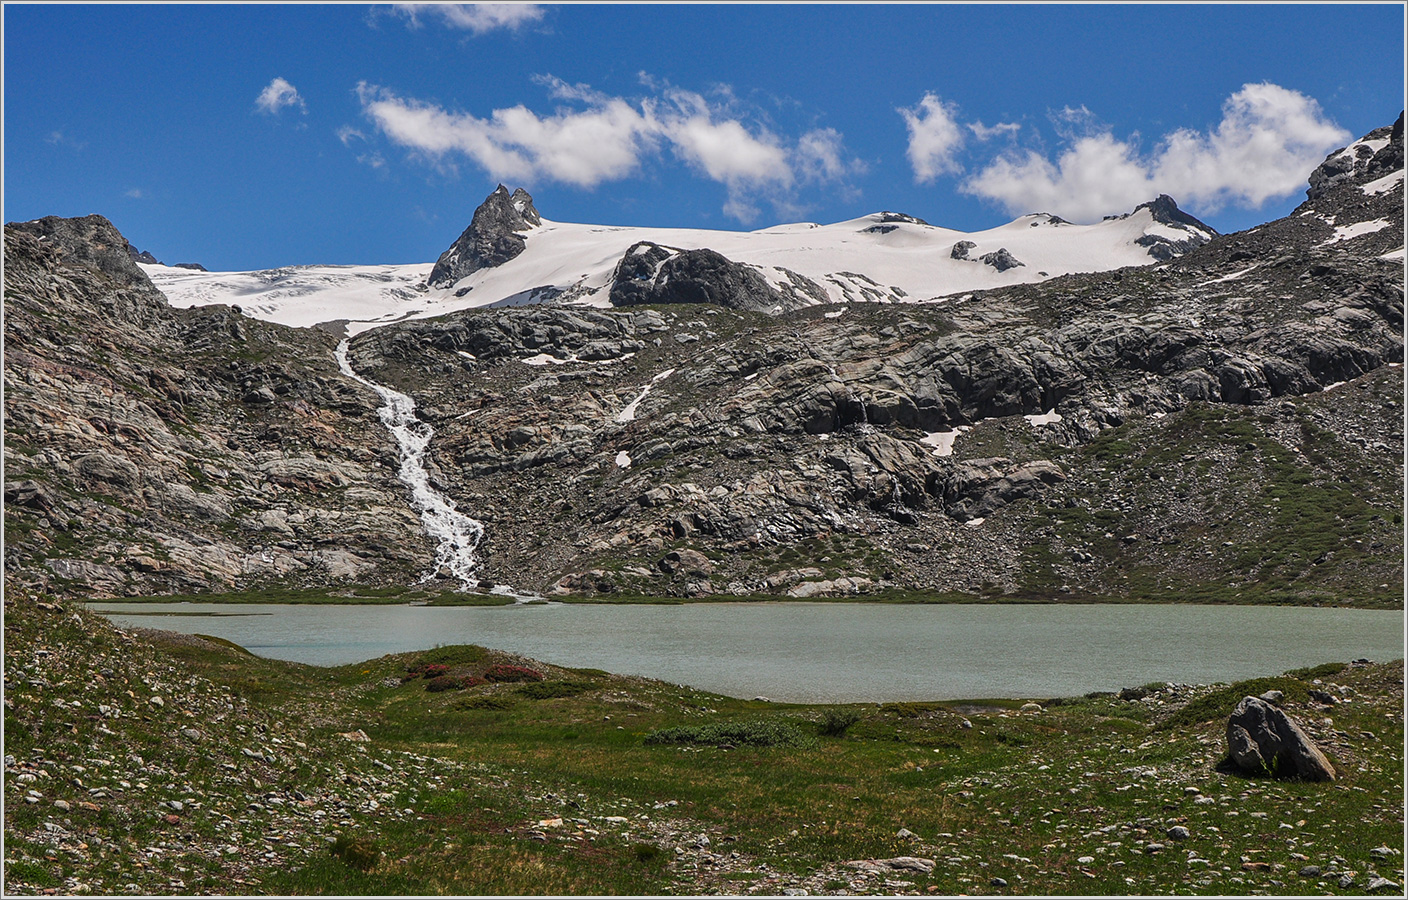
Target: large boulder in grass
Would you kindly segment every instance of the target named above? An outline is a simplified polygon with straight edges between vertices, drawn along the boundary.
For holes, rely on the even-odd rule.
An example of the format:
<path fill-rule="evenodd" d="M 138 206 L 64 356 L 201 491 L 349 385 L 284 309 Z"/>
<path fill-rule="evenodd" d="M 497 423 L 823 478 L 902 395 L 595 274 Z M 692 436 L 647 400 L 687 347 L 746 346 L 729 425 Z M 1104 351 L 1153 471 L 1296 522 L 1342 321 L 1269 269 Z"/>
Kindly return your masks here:
<path fill-rule="evenodd" d="M 1317 781 L 1335 780 L 1335 770 L 1323 753 L 1292 719 L 1279 709 L 1259 698 L 1247 696 L 1236 707 L 1230 717 L 1227 728 L 1229 755 L 1239 768 L 1250 773 L 1300 778 Z"/>

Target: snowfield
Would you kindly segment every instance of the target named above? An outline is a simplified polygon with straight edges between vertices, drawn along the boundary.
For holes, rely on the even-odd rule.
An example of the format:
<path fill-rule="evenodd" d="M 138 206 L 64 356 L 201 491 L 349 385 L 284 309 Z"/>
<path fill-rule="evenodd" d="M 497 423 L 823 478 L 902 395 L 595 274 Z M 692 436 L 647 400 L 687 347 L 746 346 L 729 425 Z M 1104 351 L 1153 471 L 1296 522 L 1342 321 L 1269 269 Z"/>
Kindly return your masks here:
<path fill-rule="evenodd" d="M 205 272 L 155 265 L 140 266 L 176 308 L 220 303 L 238 305 L 246 315 L 294 326 L 345 322 L 348 335 L 403 319 L 429 317 L 472 307 L 519 305 L 551 301 L 606 307 L 615 266 L 633 245 L 644 240 L 674 249 L 711 249 L 735 261 L 751 265 L 774 287 L 789 284 L 788 270 L 810 278 L 825 290 L 831 302 L 922 302 L 962 292 L 1040 281 L 1060 275 L 1155 263 L 1138 240 L 1153 235 L 1177 241 L 1212 235 L 1156 221 L 1148 208 L 1090 225 L 1074 225 L 1045 214 L 1031 214 L 990 230 L 969 233 L 907 221 L 882 212 L 830 225 L 795 222 L 751 232 L 599 226 L 548 221 L 525 231 L 526 249 L 502 266 L 478 270 L 449 288 L 432 289 L 425 283 L 434 263 L 350 266 L 310 265 L 251 272 Z M 1005 248 L 1022 265 L 1000 272 L 979 258 Z M 972 241 L 965 260 L 951 258 L 955 243 Z"/>

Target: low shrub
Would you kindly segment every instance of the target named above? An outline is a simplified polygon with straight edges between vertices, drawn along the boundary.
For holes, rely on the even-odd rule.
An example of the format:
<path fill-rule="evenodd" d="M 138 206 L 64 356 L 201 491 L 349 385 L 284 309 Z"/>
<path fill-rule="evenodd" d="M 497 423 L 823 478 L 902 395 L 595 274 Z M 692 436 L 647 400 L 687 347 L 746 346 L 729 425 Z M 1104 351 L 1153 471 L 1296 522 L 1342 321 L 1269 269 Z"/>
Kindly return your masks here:
<path fill-rule="evenodd" d="M 460 678 L 461 686 L 467 688 L 489 683 L 488 680 L 480 676 L 464 676 Z"/>
<path fill-rule="evenodd" d="M 332 854 L 350 866 L 364 872 L 371 872 L 379 862 L 382 854 L 378 846 L 368 839 L 345 834 L 338 834 L 330 849 Z"/>
<path fill-rule="evenodd" d="M 530 681 L 542 681 L 545 677 L 535 670 L 525 667 L 507 664 L 498 664 L 488 668 L 483 675 L 488 681 L 506 683 L 512 683 Z"/>
<path fill-rule="evenodd" d="M 424 663 L 458 666 L 470 666 L 484 662 L 488 657 L 489 653 L 485 648 L 475 645 L 448 645 L 434 648 L 419 654 Z"/>
<path fill-rule="evenodd" d="M 901 718 L 918 718 L 933 712 L 947 709 L 947 705 L 936 702 L 896 702 L 881 704 L 881 712 L 894 714 Z"/>
<path fill-rule="evenodd" d="M 464 685 L 462 679 L 447 675 L 442 675 L 429 679 L 426 683 L 426 691 L 434 693 L 463 689 Z"/>
<path fill-rule="evenodd" d="M 445 676 L 449 670 L 447 665 L 423 663 L 408 667 L 406 673 L 402 678 L 402 684 L 424 676 L 427 680 Z"/>
<path fill-rule="evenodd" d="M 662 861 L 665 856 L 664 850 L 657 845 L 648 843 L 638 843 L 631 846 L 633 857 L 639 862 L 645 864 L 650 864 Z"/>
<path fill-rule="evenodd" d="M 467 710 L 506 710 L 512 708 L 517 702 L 514 697 L 498 694 L 488 694 L 469 697 L 454 704 L 456 709 Z"/>
<path fill-rule="evenodd" d="M 814 740 L 792 725 L 774 720 L 753 720 L 748 721 L 713 723 L 694 726 L 681 726 L 653 731 L 645 739 L 646 745 L 677 744 L 699 744 L 712 746 L 807 747 L 814 744 Z"/>
<path fill-rule="evenodd" d="M 1348 668 L 1346 663 L 1333 662 L 1315 666 L 1291 670 L 1285 674 L 1304 680 L 1329 677 L 1338 674 Z"/>
<path fill-rule="evenodd" d="M 1154 727 L 1158 730 L 1184 729 L 1193 727 L 1207 721 L 1228 718 L 1238 703 L 1246 696 L 1258 697 L 1270 690 L 1282 691 L 1286 702 L 1295 703 L 1305 702 L 1309 697 L 1307 685 L 1298 679 L 1277 676 L 1250 680 L 1233 684 L 1193 700 Z"/>
<path fill-rule="evenodd" d="M 862 714 L 857 710 L 845 709 L 829 709 L 824 711 L 821 719 L 817 726 L 819 734 L 830 737 L 838 737 L 843 735 L 862 718 Z"/>
<path fill-rule="evenodd" d="M 597 687 L 592 681 L 570 680 L 533 682 L 525 684 L 515 690 L 515 693 L 533 700 L 541 700 L 576 696 L 591 690 Z"/>

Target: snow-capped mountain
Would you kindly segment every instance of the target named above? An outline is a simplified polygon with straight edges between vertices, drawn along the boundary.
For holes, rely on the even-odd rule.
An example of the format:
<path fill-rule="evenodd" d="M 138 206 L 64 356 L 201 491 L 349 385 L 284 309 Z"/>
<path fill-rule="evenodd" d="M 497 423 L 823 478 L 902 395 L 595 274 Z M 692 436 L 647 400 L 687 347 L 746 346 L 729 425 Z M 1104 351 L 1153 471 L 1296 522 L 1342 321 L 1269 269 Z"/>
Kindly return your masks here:
<path fill-rule="evenodd" d="M 1164 261 L 1211 240 L 1216 231 L 1183 212 L 1167 196 L 1093 225 L 1075 225 L 1047 213 L 1031 214 L 990 230 L 968 233 L 935 226 L 908 215 L 885 211 L 834 224 L 793 223 L 750 232 L 606 226 L 557 222 L 540 217 L 526 191 L 498 187 L 476 211 L 470 226 L 436 263 L 366 266 L 297 266 L 251 272 L 197 272 L 154 265 L 142 267 L 175 307 L 232 303 L 253 317 L 295 326 L 345 321 L 351 334 L 394 321 L 432 316 L 468 308 L 550 302 L 605 307 L 641 302 L 680 302 L 663 285 L 692 281 L 707 295 L 711 281 L 727 271 L 731 291 L 717 302 L 771 312 L 817 304 L 863 302 L 925 302 L 966 292 L 1037 282 L 1062 275 L 1103 271 Z"/>

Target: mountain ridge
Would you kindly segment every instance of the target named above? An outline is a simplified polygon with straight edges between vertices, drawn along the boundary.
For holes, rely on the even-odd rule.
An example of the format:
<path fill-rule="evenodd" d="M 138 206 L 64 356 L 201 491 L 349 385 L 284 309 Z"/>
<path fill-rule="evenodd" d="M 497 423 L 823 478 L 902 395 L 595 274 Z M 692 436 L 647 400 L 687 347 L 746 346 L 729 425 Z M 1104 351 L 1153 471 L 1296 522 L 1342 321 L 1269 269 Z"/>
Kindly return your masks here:
<path fill-rule="evenodd" d="M 1077 226 L 1049 214 L 1029 214 L 999 227 L 971 234 L 934 226 L 907 214 L 883 212 L 829 225 L 793 223 L 747 232 L 605 226 L 555 222 L 541 217 L 526 190 L 498 186 L 477 209 L 470 224 L 433 265 L 367 266 L 297 266 L 247 273 L 195 273 L 148 265 L 145 270 L 177 306 L 191 306 L 220 297 L 240 297 L 242 307 L 257 317 L 298 326 L 347 321 L 352 332 L 403 318 L 421 318 L 467 308 L 549 303 L 610 307 L 616 299 L 636 296 L 614 278 L 636 246 L 650 243 L 673 254 L 709 251 L 724 259 L 694 255 L 673 265 L 706 263 L 736 284 L 751 283 L 752 307 L 765 311 L 831 302 L 917 302 L 972 290 L 1043 280 L 1056 275 L 1162 262 L 1204 242 L 1217 232 L 1180 212 L 1182 219 L 1162 214 L 1176 203 L 1155 201 L 1096 225 Z M 756 287 L 755 278 L 762 278 L 771 290 Z"/>
<path fill-rule="evenodd" d="M 420 421 L 436 429 L 425 457 L 431 483 L 485 525 L 480 578 L 544 592 L 686 596 L 816 596 L 906 592 L 977 597 L 1144 599 L 1401 605 L 1403 175 L 1365 166 L 1309 195 L 1291 216 L 1212 240 L 1169 261 L 963 292 L 933 303 L 808 303 L 782 310 L 659 300 L 604 308 L 559 303 L 459 309 L 358 329 L 347 352 L 356 373 L 413 397 Z M 166 305 L 106 219 L 6 225 L 7 575 L 42 589 L 85 595 L 419 579 L 434 554 L 396 479 L 395 447 L 376 421 L 374 393 L 338 372 L 330 333 L 261 321 L 229 303 L 184 310 Z M 845 226 L 870 251 L 923 225 L 875 216 Z M 671 245 L 635 243 L 651 284 L 673 258 Z M 1079 228 L 1036 215 L 1006 226 L 1005 235 Z M 518 265 L 555 223 L 539 219 L 516 258 L 472 277 Z M 363 272 L 372 287 L 425 295 L 385 270 Z M 614 284 L 622 255 L 610 254 L 601 288 Z M 940 260 L 985 270 L 984 262 L 952 260 L 946 233 Z M 891 233 L 859 234 L 875 224 L 898 225 Z"/>

